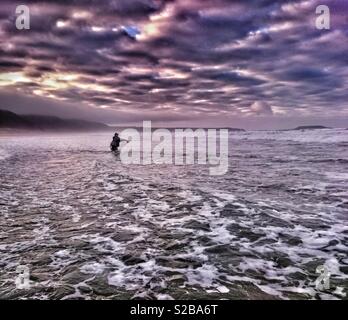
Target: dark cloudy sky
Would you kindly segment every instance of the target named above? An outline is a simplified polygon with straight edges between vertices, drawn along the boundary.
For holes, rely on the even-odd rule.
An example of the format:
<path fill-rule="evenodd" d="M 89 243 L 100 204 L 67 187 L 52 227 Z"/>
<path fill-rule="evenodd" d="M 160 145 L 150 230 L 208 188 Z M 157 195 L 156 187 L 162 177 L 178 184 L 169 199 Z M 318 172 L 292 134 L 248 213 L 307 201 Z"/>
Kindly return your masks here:
<path fill-rule="evenodd" d="M 0 0 L 0 108 L 22 113 L 36 113 L 97 120 L 112 124 L 139 123 L 143 120 L 152 120 L 161 125 L 176 126 L 228 126 L 261 129 L 268 128 L 282 128 L 306 124 L 319 124 L 348 127 L 348 0 L 294 0 L 290 1 L 250 0 L 65 0 L 28 1 Z M 331 30 L 317 30 L 315 26 L 315 7 L 320 4 L 327 4 L 331 10 Z M 15 26 L 15 7 L 20 4 L 29 5 L 31 15 L 31 30 L 17 30 Z"/>

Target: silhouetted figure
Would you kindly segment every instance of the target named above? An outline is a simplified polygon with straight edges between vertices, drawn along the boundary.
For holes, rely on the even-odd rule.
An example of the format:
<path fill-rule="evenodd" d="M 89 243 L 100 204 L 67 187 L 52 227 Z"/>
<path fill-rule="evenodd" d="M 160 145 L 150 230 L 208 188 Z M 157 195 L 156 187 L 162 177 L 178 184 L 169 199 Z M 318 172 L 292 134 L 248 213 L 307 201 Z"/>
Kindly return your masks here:
<path fill-rule="evenodd" d="M 118 150 L 121 140 L 118 134 L 119 133 L 115 133 L 115 134 L 111 143 L 110 147 L 112 152 L 114 152 L 118 151 Z"/>
<path fill-rule="evenodd" d="M 123 141 L 128 143 L 129 141 L 130 140 L 121 139 L 118 134 L 119 133 L 115 133 L 112 141 L 110 145 L 111 151 L 113 152 L 117 152 L 121 142 Z"/>

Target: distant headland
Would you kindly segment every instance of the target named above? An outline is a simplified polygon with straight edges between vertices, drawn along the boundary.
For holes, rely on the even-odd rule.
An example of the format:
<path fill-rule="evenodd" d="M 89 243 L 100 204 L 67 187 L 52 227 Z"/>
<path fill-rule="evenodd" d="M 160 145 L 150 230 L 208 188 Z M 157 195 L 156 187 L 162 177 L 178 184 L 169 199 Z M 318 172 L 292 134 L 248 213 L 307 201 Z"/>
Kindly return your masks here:
<path fill-rule="evenodd" d="M 33 115 L 19 115 L 15 113 L 5 110 L 0 110 L 0 129 L 26 130 L 35 131 L 86 131 L 109 130 L 114 129 L 103 123 L 74 119 L 64 119 L 57 117 L 53 116 Z"/>
<path fill-rule="evenodd" d="M 332 129 L 332 128 L 324 126 L 318 125 L 311 125 L 307 126 L 299 126 L 291 130 L 310 130 L 327 129 Z"/>

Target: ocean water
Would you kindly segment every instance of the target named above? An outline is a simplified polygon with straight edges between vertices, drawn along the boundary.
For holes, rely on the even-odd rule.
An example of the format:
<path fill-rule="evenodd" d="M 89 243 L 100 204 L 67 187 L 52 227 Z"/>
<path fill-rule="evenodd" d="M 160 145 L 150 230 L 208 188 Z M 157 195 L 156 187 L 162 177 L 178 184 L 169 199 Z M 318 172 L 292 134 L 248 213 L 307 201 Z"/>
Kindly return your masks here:
<path fill-rule="evenodd" d="M 0 136 L 0 298 L 75 299 L 117 299 L 134 298 L 167 299 L 347 299 L 348 288 L 348 130 L 337 130 L 231 133 L 229 141 L 229 172 L 222 176 L 210 176 L 206 166 L 192 165 L 185 166 L 165 165 L 123 165 L 118 157 L 108 152 L 112 133 L 9 136 Z M 320 291 L 315 288 L 316 268 L 324 264 L 331 274 L 330 290 Z M 16 290 L 17 266 L 28 266 L 30 273 L 30 289 Z"/>

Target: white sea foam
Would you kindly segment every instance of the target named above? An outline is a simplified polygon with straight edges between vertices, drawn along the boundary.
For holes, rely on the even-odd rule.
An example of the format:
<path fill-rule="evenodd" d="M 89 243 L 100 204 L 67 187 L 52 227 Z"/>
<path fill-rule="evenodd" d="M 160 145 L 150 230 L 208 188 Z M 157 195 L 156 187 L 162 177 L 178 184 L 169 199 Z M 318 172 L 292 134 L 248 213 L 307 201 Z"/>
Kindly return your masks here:
<path fill-rule="evenodd" d="M 100 263 L 93 262 L 93 263 L 86 264 L 81 267 L 81 272 L 88 274 L 100 274 L 104 271 L 105 267 L 106 266 Z"/>
<path fill-rule="evenodd" d="M 168 299 L 182 293 L 183 287 L 187 293 L 199 292 L 209 298 L 211 293 L 225 298 L 233 294 L 238 281 L 245 283 L 245 296 L 251 299 L 256 285 L 256 295 L 268 294 L 286 299 L 292 296 L 314 298 L 340 298 L 348 291 L 345 285 L 347 278 L 342 267 L 347 266 L 346 214 L 347 190 L 346 162 L 347 152 L 344 145 L 321 144 L 328 141 L 341 141 L 346 134 L 335 130 L 270 133 L 258 132 L 231 134 L 243 138 L 232 140 L 232 171 L 225 176 L 214 179 L 206 178 L 196 167 L 147 167 L 123 166 L 112 154 L 92 152 L 108 148 L 109 134 L 86 140 L 85 136 L 13 139 L 4 146 L 12 154 L 20 155 L 9 167 L 4 160 L 0 162 L 0 172 L 6 173 L 0 186 L 1 211 L 8 213 L 0 223 L 0 237 L 5 242 L 0 245 L 1 260 L 5 266 L 0 280 L 8 279 L 20 260 L 31 265 L 36 258 L 53 259 L 44 266 L 56 284 L 68 270 L 76 268 L 94 279 L 106 276 L 110 285 L 130 291 L 134 294 Z M 315 290 L 315 267 L 322 264 L 328 267 L 337 286 L 328 293 L 321 293 Z M 71 297 L 92 298 L 93 294 L 83 293 L 77 290 Z M 307 139 L 316 143 L 301 143 Z M 33 251 L 36 255 L 22 254 Z"/>
<path fill-rule="evenodd" d="M 348 179 L 348 172 L 327 172 L 325 173 L 330 179 L 339 180 L 343 180 L 347 181 Z"/>
<path fill-rule="evenodd" d="M 302 130 L 279 131 L 261 131 L 235 132 L 231 133 L 232 139 L 241 140 L 239 139 L 252 140 L 268 140 L 291 141 L 305 143 L 317 142 L 320 143 L 339 143 L 348 141 L 348 131 L 344 129 L 322 129 L 320 130 L 308 130 L 300 131 Z"/>
<path fill-rule="evenodd" d="M 0 150 L 0 161 L 1 161 L 5 160 L 11 156 L 11 155 L 7 150 L 1 149 Z"/>

